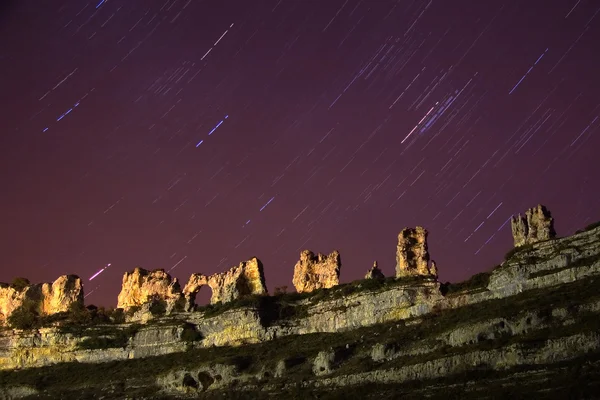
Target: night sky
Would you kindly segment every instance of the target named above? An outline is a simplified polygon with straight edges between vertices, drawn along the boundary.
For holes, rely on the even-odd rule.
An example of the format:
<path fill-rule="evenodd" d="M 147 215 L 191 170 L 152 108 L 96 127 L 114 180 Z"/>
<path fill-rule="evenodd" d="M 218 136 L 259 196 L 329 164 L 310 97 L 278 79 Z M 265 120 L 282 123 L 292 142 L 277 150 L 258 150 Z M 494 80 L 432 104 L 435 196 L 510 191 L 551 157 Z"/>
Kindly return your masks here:
<path fill-rule="evenodd" d="M 429 249 L 440 270 L 440 281 L 458 281 L 498 264 L 512 245 L 509 217 L 541 202 L 552 211 L 558 235 L 567 235 L 600 218 L 600 3 L 595 0 L 420 1 L 294 0 L 247 1 L 153 0 L 60 1 L 18 0 L 0 2 L 0 281 L 10 282 L 15 276 L 24 276 L 35 282 L 52 281 L 62 274 L 75 273 L 85 280 L 86 304 L 115 305 L 123 273 L 139 266 L 147 269 L 164 268 L 185 283 L 191 273 L 215 274 L 254 256 L 263 260 L 268 289 L 291 284 L 293 269 L 302 248 L 325 253 L 338 249 L 342 259 L 342 283 L 361 278 L 376 259 L 386 276 L 394 273 L 397 234 L 402 228 L 421 225 L 429 230 Z M 89 278 L 110 262 L 111 266 L 89 282 Z"/>

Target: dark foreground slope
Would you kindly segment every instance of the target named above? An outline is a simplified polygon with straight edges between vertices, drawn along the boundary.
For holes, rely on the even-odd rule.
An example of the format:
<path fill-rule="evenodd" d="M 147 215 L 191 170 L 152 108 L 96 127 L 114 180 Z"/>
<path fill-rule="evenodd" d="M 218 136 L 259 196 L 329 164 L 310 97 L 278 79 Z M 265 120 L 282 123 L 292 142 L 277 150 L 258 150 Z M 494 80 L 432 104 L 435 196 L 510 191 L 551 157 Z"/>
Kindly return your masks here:
<path fill-rule="evenodd" d="M 143 358 L 97 363 L 61 363 L 44 367 L 0 372 L 0 398 L 121 399 L 125 398 L 280 399 L 384 399 L 459 398 L 463 399 L 534 398 L 538 399 L 599 398 L 600 388 L 600 254 L 600 228 L 554 242 L 541 243 L 510 255 L 510 260 L 486 277 L 478 277 L 475 282 L 443 289 L 445 296 L 432 311 L 419 316 L 332 333 L 315 333 L 284 336 L 260 343 L 231 347 L 201 347 L 190 345 L 187 351 Z"/>

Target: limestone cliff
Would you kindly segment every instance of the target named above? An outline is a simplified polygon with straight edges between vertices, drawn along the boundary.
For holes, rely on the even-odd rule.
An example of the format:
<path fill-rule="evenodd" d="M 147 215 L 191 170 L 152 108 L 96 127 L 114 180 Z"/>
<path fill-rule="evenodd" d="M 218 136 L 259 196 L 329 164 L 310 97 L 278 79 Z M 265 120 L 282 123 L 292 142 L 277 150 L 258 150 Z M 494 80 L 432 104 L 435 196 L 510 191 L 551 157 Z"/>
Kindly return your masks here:
<path fill-rule="evenodd" d="M 300 260 L 295 264 L 293 279 L 293 284 L 298 293 L 306 292 L 310 292 L 317 289 L 326 288 L 331 288 L 339 284 L 339 278 L 341 266 L 341 259 L 338 251 L 334 251 L 327 256 L 320 253 L 316 255 L 309 250 L 303 250 L 300 255 Z"/>
<path fill-rule="evenodd" d="M 51 284 L 47 283 L 42 284 L 41 288 L 43 301 L 42 306 L 42 310 L 43 314 L 50 315 L 55 313 L 68 311 L 73 304 L 78 304 L 83 305 L 84 301 L 84 296 L 83 287 L 80 277 L 73 275 L 65 275 L 61 276 Z"/>
<path fill-rule="evenodd" d="M 398 236 L 398 243 L 396 253 L 396 278 L 411 276 L 432 276 L 437 277 L 437 268 L 434 263 L 430 264 L 430 258 L 427 243 L 427 238 L 428 232 L 422 227 L 418 226 L 415 228 L 406 228 L 402 230 Z"/>
<path fill-rule="evenodd" d="M 231 302 L 247 295 L 262 295 L 267 293 L 262 263 L 255 257 L 251 259 L 231 268 L 227 271 L 207 276 L 200 274 L 193 274 L 190 278 L 183 291 L 186 297 L 187 309 L 192 309 L 196 295 L 203 286 L 208 286 L 212 289 L 211 304 Z"/>
<path fill-rule="evenodd" d="M 524 217 L 520 214 L 511 218 L 511 228 L 515 247 L 539 242 L 555 238 L 556 234 L 554 228 L 554 221 L 550 212 L 542 204 L 527 210 Z"/>
<path fill-rule="evenodd" d="M 435 263 L 428 265 L 428 274 L 409 274 L 393 279 L 366 279 L 303 295 L 287 294 L 260 297 L 233 305 L 221 304 L 166 316 L 146 325 L 103 324 L 82 329 L 51 327 L 22 332 L 0 331 L 0 370 L 53 366 L 35 371 L 0 371 L 0 398 L 35 397 L 51 398 L 85 398 L 91 395 L 108 399 L 131 398 L 219 398 L 236 396 L 252 398 L 415 398 L 594 398 L 600 385 L 600 262 L 600 226 L 562 238 L 542 241 L 514 250 L 500 266 L 460 284 L 439 284 L 435 278 Z M 404 247 L 408 260 L 414 251 L 420 251 L 420 260 L 427 259 L 425 247 L 416 239 Z M 314 265 L 329 257 L 312 255 Z M 183 291 L 194 293 L 194 283 Z M 92 364 L 120 361 L 102 366 Z"/>
<path fill-rule="evenodd" d="M 12 313 L 21 307 L 26 307 L 30 310 L 40 315 L 50 315 L 66 311 L 74 304 L 79 304 L 83 306 L 83 286 L 80 278 L 74 275 L 63 275 L 52 283 L 34 284 L 27 284 L 23 287 L 16 288 L 4 283 L 0 283 L 0 324 L 5 323 Z"/>
<path fill-rule="evenodd" d="M 121 291 L 118 296 L 117 308 L 127 309 L 136 306 L 140 306 L 156 300 L 164 301 L 169 304 L 173 304 L 183 298 L 180 286 L 177 279 L 172 277 L 162 269 L 152 271 L 148 271 L 138 267 L 134 271 L 125 273 L 123 277 Z"/>

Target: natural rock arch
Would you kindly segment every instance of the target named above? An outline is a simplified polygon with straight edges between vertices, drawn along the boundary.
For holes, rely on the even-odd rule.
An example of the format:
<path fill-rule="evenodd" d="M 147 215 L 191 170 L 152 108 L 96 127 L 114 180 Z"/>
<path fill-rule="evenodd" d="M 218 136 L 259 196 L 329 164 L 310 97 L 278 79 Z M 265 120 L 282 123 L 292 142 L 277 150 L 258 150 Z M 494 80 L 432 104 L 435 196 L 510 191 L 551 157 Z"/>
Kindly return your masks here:
<path fill-rule="evenodd" d="M 192 274 L 183 291 L 186 299 L 186 309 L 192 309 L 195 304 L 196 295 L 203 286 L 209 286 L 212 291 L 210 304 L 230 302 L 247 295 L 261 295 L 267 293 L 262 263 L 255 257 L 251 259 L 231 268 L 223 273 L 219 273 L 208 276 L 201 274 Z"/>

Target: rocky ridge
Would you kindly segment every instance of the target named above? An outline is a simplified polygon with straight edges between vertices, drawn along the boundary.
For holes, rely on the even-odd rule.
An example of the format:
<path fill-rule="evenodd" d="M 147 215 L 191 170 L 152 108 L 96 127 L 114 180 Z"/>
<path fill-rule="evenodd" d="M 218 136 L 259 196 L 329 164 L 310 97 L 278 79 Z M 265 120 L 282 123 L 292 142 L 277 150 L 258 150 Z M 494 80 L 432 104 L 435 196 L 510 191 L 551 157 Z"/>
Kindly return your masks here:
<path fill-rule="evenodd" d="M 226 391 L 249 392 L 253 398 L 292 392 L 296 397 L 354 395 L 370 398 L 369 393 L 385 394 L 435 397 L 442 387 L 445 394 L 457 390 L 456 383 L 464 373 L 478 377 L 484 385 L 471 384 L 460 389 L 476 398 L 485 397 L 486 389 L 528 388 L 538 397 L 549 384 L 554 385 L 557 396 L 570 383 L 562 377 L 576 367 L 590 388 L 600 382 L 597 372 L 600 353 L 597 321 L 600 310 L 600 297 L 596 289 L 600 279 L 600 226 L 565 238 L 545 240 L 517 247 L 500 266 L 489 273 L 458 285 L 439 284 L 431 273 L 389 279 L 371 279 L 297 295 L 250 297 L 252 301 L 219 311 L 211 308 L 165 315 L 133 329 L 127 324 L 107 328 L 99 327 L 77 334 L 46 328 L 30 332 L 3 332 L 0 337 L 0 369 L 24 368 L 22 375 L 0 375 L 0 393 L 70 393 L 81 395 L 92 386 L 110 399 L 137 393 L 151 399 L 156 393 L 177 397 L 202 392 L 204 397 L 221 396 Z M 119 360 L 130 373 L 126 381 L 98 377 L 76 382 L 67 388 L 49 382 L 76 361 L 80 371 L 102 369 L 105 362 Z M 45 365 L 36 373 L 50 376 L 48 382 L 34 384 L 26 372 Z M 378 384 L 377 392 L 360 390 Z M 108 346 L 99 337 L 115 339 Z M 430 383 L 415 388 L 416 380 Z M 166 371 L 163 366 L 167 359 L 172 366 Z"/>

